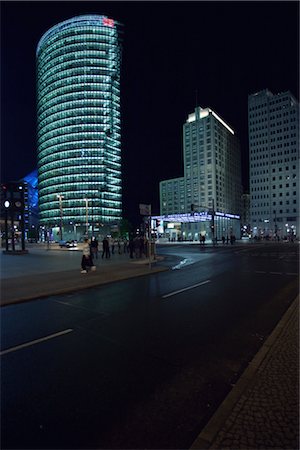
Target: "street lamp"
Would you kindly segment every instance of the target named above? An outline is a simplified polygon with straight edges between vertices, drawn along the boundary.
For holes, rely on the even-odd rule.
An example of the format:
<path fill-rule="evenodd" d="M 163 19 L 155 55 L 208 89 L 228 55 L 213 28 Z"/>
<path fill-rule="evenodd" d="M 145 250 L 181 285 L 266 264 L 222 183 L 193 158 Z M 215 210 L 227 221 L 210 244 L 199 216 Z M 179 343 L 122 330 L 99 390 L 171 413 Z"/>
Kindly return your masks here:
<path fill-rule="evenodd" d="M 86 237 L 88 237 L 88 198 L 86 198 L 88 197 L 84 198 L 86 205 Z"/>
<path fill-rule="evenodd" d="M 63 195 L 59 194 L 57 194 L 57 198 L 59 199 L 60 215 L 60 240 L 63 240 L 63 236 L 62 225 L 63 217 L 62 200 L 64 197 Z"/>
<path fill-rule="evenodd" d="M 92 199 L 92 236 L 94 236 L 94 204 L 95 200 L 99 199 L 98 194 L 101 193 L 102 190 L 96 190 L 93 195 L 91 201 Z M 97 208 L 96 210 L 96 218 L 97 216 Z"/>

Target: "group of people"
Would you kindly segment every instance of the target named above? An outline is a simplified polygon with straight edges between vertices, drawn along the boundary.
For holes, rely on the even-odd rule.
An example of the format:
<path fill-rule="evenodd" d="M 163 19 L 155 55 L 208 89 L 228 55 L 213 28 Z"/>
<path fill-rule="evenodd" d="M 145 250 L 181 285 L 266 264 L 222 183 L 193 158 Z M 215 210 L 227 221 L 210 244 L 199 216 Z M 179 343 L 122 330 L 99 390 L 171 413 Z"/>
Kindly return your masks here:
<path fill-rule="evenodd" d="M 127 238 L 114 240 L 115 239 L 109 239 L 108 237 L 104 237 L 103 241 L 102 242 L 102 260 L 105 256 L 105 258 L 110 258 L 111 254 L 113 255 L 117 249 L 118 254 L 127 253 L 128 251 L 128 242 Z"/>
<path fill-rule="evenodd" d="M 116 251 L 119 254 L 128 253 L 130 258 L 140 258 L 148 256 L 148 240 L 142 236 L 130 237 L 130 239 L 113 239 L 107 236 L 106 235 L 102 241 L 102 251 L 101 258 L 109 259 Z M 99 243 L 96 237 L 93 236 L 90 242 L 88 238 L 84 239 L 81 264 L 81 273 L 86 273 L 90 270 L 94 271 L 96 268 L 94 260 L 98 259 L 99 249 Z"/>

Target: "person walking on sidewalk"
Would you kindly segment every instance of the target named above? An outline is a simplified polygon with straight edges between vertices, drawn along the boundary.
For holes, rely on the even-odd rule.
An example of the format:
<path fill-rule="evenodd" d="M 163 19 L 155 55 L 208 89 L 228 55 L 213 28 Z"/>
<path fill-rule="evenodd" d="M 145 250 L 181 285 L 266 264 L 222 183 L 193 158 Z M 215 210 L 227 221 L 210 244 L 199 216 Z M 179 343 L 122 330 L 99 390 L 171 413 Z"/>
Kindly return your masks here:
<path fill-rule="evenodd" d="M 132 235 L 129 239 L 129 243 L 128 246 L 131 260 L 133 257 L 134 247 L 134 243 Z"/>
<path fill-rule="evenodd" d="M 91 253 L 93 257 L 94 258 L 98 259 L 98 240 L 93 235 L 91 243 Z"/>
<path fill-rule="evenodd" d="M 102 242 L 103 247 L 102 258 L 102 260 L 105 254 L 106 259 L 111 257 L 110 256 L 109 242 L 107 238 L 108 237 L 105 237 Z"/>
<path fill-rule="evenodd" d="M 93 259 L 91 253 L 89 242 L 88 238 L 85 238 L 84 240 L 82 256 L 81 265 L 81 273 L 87 273 L 88 270 L 86 269 L 90 268 L 94 271 L 96 268 L 93 263 Z"/>

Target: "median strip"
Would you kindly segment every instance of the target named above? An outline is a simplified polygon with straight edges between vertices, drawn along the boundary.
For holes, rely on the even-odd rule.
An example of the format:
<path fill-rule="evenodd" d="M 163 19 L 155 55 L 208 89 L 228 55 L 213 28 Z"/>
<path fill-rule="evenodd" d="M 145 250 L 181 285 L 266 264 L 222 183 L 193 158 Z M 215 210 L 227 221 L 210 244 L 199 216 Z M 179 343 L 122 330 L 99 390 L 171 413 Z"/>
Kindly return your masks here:
<path fill-rule="evenodd" d="M 205 284 L 210 283 L 210 280 L 207 280 L 202 282 L 185 288 L 175 291 L 172 292 L 168 294 L 163 295 L 162 298 L 167 298 L 169 297 L 185 291 L 196 288 L 197 287 Z"/>
<path fill-rule="evenodd" d="M 2 356 L 9 353 L 14 352 L 27 347 L 46 341 L 65 334 L 69 333 L 73 331 L 73 329 L 66 329 L 66 330 L 53 334 L 40 338 L 36 340 L 32 341 L 4 350 L 0 352 L 0 356 Z"/>

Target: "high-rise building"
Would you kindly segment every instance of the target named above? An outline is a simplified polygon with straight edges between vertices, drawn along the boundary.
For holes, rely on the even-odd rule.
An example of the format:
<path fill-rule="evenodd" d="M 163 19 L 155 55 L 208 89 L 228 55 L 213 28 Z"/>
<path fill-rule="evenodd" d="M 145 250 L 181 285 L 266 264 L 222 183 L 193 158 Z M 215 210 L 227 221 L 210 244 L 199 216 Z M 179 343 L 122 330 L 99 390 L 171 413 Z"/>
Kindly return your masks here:
<path fill-rule="evenodd" d="M 253 234 L 258 236 L 281 237 L 288 237 L 299 233 L 299 104 L 290 92 L 274 94 L 267 89 L 249 96 L 248 105 L 249 151 L 250 173 L 250 209 L 251 223 Z"/>
<path fill-rule="evenodd" d="M 186 210 L 185 187 L 185 179 L 186 178 L 182 177 L 166 180 L 160 182 L 160 206 L 161 214 L 173 214 L 184 213 Z"/>
<path fill-rule="evenodd" d="M 241 190 L 241 166 L 239 141 L 231 127 L 213 111 L 209 108 L 201 109 L 203 108 L 197 107 L 194 113 L 190 114 L 183 128 L 184 170 L 186 182 L 186 197 L 187 207 L 191 204 L 203 205 L 211 208 L 214 200 L 214 206 L 218 211 L 229 212 L 236 214 L 240 214 Z"/>
<path fill-rule="evenodd" d="M 172 215 L 180 213 L 190 213 L 192 204 L 195 211 L 211 211 L 230 215 L 239 215 L 241 210 L 241 195 L 242 191 L 241 180 L 241 165 L 239 141 L 233 129 L 217 114 L 209 108 L 196 107 L 193 113 L 189 115 L 183 127 L 183 145 L 184 177 L 160 182 L 160 209 L 161 215 Z M 199 234 L 200 224 L 196 223 L 190 234 L 195 235 Z M 228 227 L 223 231 L 223 225 L 218 228 L 218 235 L 225 233 Z"/>
<path fill-rule="evenodd" d="M 98 15 L 84 15 L 72 18 L 56 25 L 47 31 L 38 43 L 36 55 L 37 59 L 37 104 L 38 140 L 38 178 L 40 221 L 41 225 L 54 226 L 61 223 L 65 229 L 70 225 L 82 226 L 86 232 L 96 225 L 114 223 L 121 219 L 122 208 L 121 175 L 121 132 L 120 99 L 121 25 L 113 19 Z"/>

